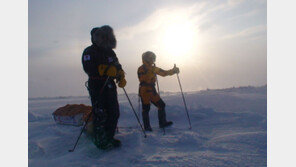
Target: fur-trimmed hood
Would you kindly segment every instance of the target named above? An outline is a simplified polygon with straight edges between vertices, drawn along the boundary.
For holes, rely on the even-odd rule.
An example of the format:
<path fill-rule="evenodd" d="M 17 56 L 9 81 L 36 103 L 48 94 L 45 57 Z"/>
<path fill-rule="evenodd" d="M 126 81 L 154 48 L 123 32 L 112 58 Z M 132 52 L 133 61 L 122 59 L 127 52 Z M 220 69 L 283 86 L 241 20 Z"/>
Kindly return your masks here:
<path fill-rule="evenodd" d="M 105 26 L 93 28 L 91 32 L 91 37 L 92 43 L 98 46 L 98 47 L 109 48 L 113 49 L 116 48 L 116 44 L 117 42 L 112 28 L 108 25 L 103 25 Z"/>

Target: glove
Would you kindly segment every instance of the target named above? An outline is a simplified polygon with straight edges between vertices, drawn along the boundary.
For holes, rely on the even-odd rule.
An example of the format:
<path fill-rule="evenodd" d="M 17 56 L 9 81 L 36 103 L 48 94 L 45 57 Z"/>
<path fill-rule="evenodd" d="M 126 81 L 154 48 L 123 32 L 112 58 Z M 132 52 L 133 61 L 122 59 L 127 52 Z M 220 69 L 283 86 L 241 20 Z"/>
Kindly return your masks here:
<path fill-rule="evenodd" d="M 112 77 L 116 77 L 117 75 L 117 70 L 115 66 L 111 65 L 108 67 L 108 65 L 102 64 L 98 66 L 98 71 L 101 77 L 102 76 L 106 75 Z M 107 71 L 105 70 L 107 69 Z M 106 74 L 105 72 L 106 71 Z"/>
<path fill-rule="evenodd" d="M 175 64 L 174 67 L 172 70 L 175 74 L 180 72 L 179 68 L 178 67 L 177 68 Z"/>
<path fill-rule="evenodd" d="M 127 83 L 125 79 L 125 74 L 123 70 L 119 70 L 116 78 L 117 82 L 119 87 L 121 88 L 125 87 L 126 83 Z"/>
<path fill-rule="evenodd" d="M 106 73 L 106 75 L 112 77 L 116 77 L 117 75 L 117 70 L 115 66 L 110 66 Z"/>
<path fill-rule="evenodd" d="M 120 70 L 119 70 L 116 77 L 117 83 L 121 81 L 121 80 L 125 78 L 125 73 L 122 69 Z"/>
<path fill-rule="evenodd" d="M 125 78 L 124 78 L 120 80 L 118 84 L 118 85 L 120 88 L 124 88 L 125 87 L 127 82 L 126 82 Z"/>

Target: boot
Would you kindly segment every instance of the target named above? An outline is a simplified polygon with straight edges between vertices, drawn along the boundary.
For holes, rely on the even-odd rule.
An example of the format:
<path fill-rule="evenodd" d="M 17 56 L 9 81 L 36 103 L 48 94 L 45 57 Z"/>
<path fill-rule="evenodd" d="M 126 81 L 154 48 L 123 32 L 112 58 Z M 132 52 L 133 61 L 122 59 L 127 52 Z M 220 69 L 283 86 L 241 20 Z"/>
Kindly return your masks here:
<path fill-rule="evenodd" d="M 172 125 L 174 123 L 171 121 L 167 121 L 161 124 L 159 124 L 160 129 L 161 128 L 164 128 Z"/>
<path fill-rule="evenodd" d="M 102 140 L 95 140 L 95 144 L 97 147 L 98 148 L 104 150 L 109 150 L 114 148 L 122 146 L 121 145 L 121 141 L 117 139 L 113 138 L 110 139 L 106 138 Z"/>
<path fill-rule="evenodd" d="M 96 107 L 97 108 L 93 108 L 93 112 L 94 116 L 93 124 L 94 139 L 93 141 L 96 146 L 101 149 L 105 149 L 109 147 L 110 147 L 107 137 L 107 135 L 105 129 L 106 115 L 104 110 Z"/>
<path fill-rule="evenodd" d="M 142 115 L 144 126 L 145 131 L 152 131 L 152 129 L 150 125 L 149 115 L 149 111 L 144 111 L 143 110 Z"/>
<path fill-rule="evenodd" d="M 107 142 L 111 144 L 112 146 L 112 148 L 120 147 L 121 145 L 121 141 L 118 139 L 114 138 L 114 134 L 112 130 L 112 132 L 109 131 L 111 130 L 107 131 L 106 132 L 107 137 L 105 138 L 107 138 Z"/>
<path fill-rule="evenodd" d="M 146 131 L 148 131 L 152 132 L 153 131 L 151 127 L 144 127 L 145 132 Z"/>
<path fill-rule="evenodd" d="M 114 147 L 120 147 L 121 145 L 121 141 L 118 139 L 113 138 L 112 141 L 111 141 Z"/>
<path fill-rule="evenodd" d="M 164 110 L 158 110 L 158 115 L 159 123 L 159 127 L 162 128 L 167 127 L 172 125 L 174 123 L 171 121 L 167 121 L 166 118 L 166 114 Z"/>

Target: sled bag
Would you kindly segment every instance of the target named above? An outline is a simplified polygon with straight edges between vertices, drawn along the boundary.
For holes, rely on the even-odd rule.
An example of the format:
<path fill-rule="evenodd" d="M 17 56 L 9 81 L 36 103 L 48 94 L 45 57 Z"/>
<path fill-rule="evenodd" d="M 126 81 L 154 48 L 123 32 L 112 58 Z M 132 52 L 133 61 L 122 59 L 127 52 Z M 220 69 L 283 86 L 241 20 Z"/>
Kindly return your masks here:
<path fill-rule="evenodd" d="M 88 116 L 91 112 L 91 106 L 89 106 L 82 104 L 66 104 L 68 105 L 59 108 L 55 111 L 52 113 L 54 119 L 56 123 L 60 124 L 78 126 L 82 126 L 84 121 L 86 121 L 86 120 Z"/>

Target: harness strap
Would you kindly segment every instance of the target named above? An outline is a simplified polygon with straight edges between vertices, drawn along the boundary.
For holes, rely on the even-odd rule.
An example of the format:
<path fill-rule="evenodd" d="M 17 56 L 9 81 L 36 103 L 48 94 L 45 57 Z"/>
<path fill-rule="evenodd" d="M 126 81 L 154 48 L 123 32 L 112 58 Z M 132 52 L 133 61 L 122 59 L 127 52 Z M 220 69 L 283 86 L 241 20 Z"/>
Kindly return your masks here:
<path fill-rule="evenodd" d="M 140 82 L 141 83 L 138 85 L 142 86 L 150 86 L 154 87 L 155 85 L 155 83 L 150 83 L 144 82 Z"/>
<path fill-rule="evenodd" d="M 103 77 L 99 76 L 89 76 L 89 79 L 96 80 L 106 80 L 108 78 L 105 76 L 101 76 Z"/>

